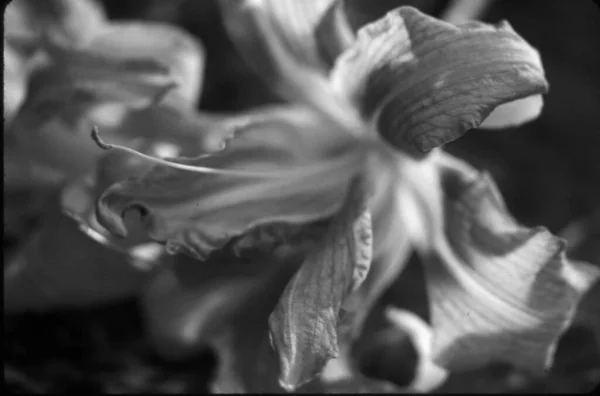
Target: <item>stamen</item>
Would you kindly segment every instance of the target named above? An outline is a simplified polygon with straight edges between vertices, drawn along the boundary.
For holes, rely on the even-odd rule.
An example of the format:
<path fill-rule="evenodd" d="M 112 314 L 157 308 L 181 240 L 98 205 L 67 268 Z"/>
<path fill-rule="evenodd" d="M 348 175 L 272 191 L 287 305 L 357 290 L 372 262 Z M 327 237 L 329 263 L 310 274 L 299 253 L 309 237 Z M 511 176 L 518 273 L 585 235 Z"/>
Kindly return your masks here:
<path fill-rule="evenodd" d="M 101 148 L 105 150 L 114 149 L 129 153 L 154 163 L 164 165 L 173 168 L 188 171 L 210 174 L 216 174 L 238 176 L 263 177 L 267 174 L 261 172 L 255 172 L 233 171 L 220 169 L 216 169 L 208 167 L 196 166 L 182 164 L 154 157 L 124 146 L 111 144 L 106 143 L 100 138 L 98 128 L 94 125 L 91 132 L 91 136 L 95 143 Z"/>
<path fill-rule="evenodd" d="M 356 166 L 360 159 L 356 157 L 361 153 L 352 151 L 335 160 L 328 161 L 326 165 L 318 163 L 297 168 L 275 171 L 277 172 L 261 171 L 252 171 L 221 169 L 192 165 L 187 165 L 148 155 L 127 147 L 119 145 L 105 143 L 100 137 L 98 128 L 94 125 L 91 132 L 91 137 L 96 144 L 102 149 L 107 150 L 119 150 L 137 156 L 153 163 L 158 164 L 185 171 L 208 174 L 214 174 L 226 176 L 268 178 L 300 177 L 304 175 L 315 174 L 323 172 L 327 169 Z"/>

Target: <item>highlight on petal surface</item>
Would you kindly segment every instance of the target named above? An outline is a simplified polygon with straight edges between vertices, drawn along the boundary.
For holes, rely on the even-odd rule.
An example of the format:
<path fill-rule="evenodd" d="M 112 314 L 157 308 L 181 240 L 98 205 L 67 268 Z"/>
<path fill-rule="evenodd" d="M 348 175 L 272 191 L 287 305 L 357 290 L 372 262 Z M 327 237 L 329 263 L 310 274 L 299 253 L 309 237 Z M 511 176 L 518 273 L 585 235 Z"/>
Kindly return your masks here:
<path fill-rule="evenodd" d="M 266 78 L 287 78 L 284 74 L 290 72 L 285 69 L 287 62 L 299 63 L 303 66 L 324 74 L 341 52 L 351 44 L 354 38 L 343 11 L 343 2 L 339 0 L 296 1 L 292 0 L 222 0 L 221 3 L 226 25 L 232 38 L 239 48 Z M 278 73 L 274 76 L 269 73 L 274 71 Z"/>
<path fill-rule="evenodd" d="M 4 125 L 8 124 L 16 113 L 26 97 L 26 70 L 25 62 L 9 44 L 5 40 L 3 49 L 4 61 L 3 77 L 4 89 L 3 103 Z"/>
<path fill-rule="evenodd" d="M 158 165 L 143 177 L 114 185 L 100 198 L 97 209 L 100 223 L 119 236 L 127 233 L 121 218 L 128 210 L 136 208 L 142 211 L 149 236 L 154 240 L 166 243 L 171 252 L 184 250 L 202 259 L 232 238 L 262 224 L 279 223 L 303 224 L 330 216 L 341 207 L 348 183 L 362 165 L 362 152 L 349 149 L 346 132 L 335 130 L 335 125 L 324 123 L 311 112 L 301 109 L 280 109 L 231 120 L 215 126 L 215 132 L 224 142 L 229 138 L 222 151 L 193 158 L 181 158 Z"/>
<path fill-rule="evenodd" d="M 330 227 L 321 240 L 304 261 L 302 267 L 287 286 L 269 320 L 270 331 L 272 342 L 279 356 L 282 371 L 280 379 L 281 386 L 285 389 L 292 390 L 317 376 L 328 361 L 338 356 L 338 326 L 344 314 L 340 309 L 346 297 L 358 288 L 366 276 L 371 263 L 371 217 L 366 205 L 367 196 L 363 185 L 356 181 L 352 188 L 341 211 L 334 218 Z"/>
<path fill-rule="evenodd" d="M 515 127 L 534 120 L 540 115 L 543 107 L 543 99 L 541 95 L 534 95 L 532 96 L 501 105 L 495 108 L 479 127 L 483 129 L 491 129 Z"/>
<path fill-rule="evenodd" d="M 528 228 L 518 224 L 509 214 L 495 184 L 486 173 L 479 173 L 462 161 L 445 154 L 435 157 L 442 174 L 442 186 L 444 193 L 445 237 L 433 242 L 430 251 L 423 251 L 426 268 L 428 293 L 430 298 L 435 362 L 448 370 L 470 369 L 495 361 L 503 361 L 535 374 L 541 374 L 550 368 L 557 340 L 570 324 L 581 296 L 598 279 L 599 271 L 593 267 L 570 261 L 565 257 L 565 241 L 554 236 L 543 227 Z"/>
<path fill-rule="evenodd" d="M 14 121 L 15 127 L 35 132 L 52 119 L 59 119 L 71 128 L 82 120 L 93 106 L 108 103 L 117 103 L 125 107 L 139 108 L 151 105 L 169 90 L 176 86 L 168 66 L 149 57 L 144 58 L 128 57 L 116 53 L 104 54 L 87 48 L 77 49 L 48 44 L 46 48 L 50 54 L 50 63 L 39 68 L 32 73 L 29 83 L 26 100 Z"/>
<path fill-rule="evenodd" d="M 517 34 L 506 21 L 495 26 L 474 22 L 456 26 L 430 17 L 411 7 L 401 7 L 388 13 L 385 17 L 362 28 L 354 45 L 340 56 L 331 74 L 331 79 L 336 91 L 345 94 L 359 107 L 364 118 L 375 123 L 378 133 L 395 147 L 415 153 L 425 152 L 459 137 L 468 130 L 476 127 L 499 105 L 547 91 L 547 84 L 538 52 Z"/>

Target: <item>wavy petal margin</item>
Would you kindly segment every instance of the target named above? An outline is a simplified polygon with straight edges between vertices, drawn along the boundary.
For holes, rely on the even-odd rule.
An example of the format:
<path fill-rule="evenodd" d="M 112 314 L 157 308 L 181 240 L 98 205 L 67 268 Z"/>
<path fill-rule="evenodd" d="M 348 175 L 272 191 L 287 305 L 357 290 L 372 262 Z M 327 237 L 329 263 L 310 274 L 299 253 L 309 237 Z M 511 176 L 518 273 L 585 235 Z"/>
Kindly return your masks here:
<path fill-rule="evenodd" d="M 554 236 L 543 227 L 529 228 L 520 225 L 510 216 L 496 187 L 488 174 L 478 172 L 465 163 L 445 153 L 435 158 L 440 167 L 445 209 L 445 237 L 434 242 L 429 251 L 424 254 L 434 336 L 433 354 L 435 363 L 452 371 L 473 368 L 495 361 L 504 361 L 535 374 L 545 373 L 551 364 L 556 343 L 571 322 L 581 296 L 600 276 L 598 269 L 588 265 L 569 261 L 565 254 L 565 241 Z"/>
<path fill-rule="evenodd" d="M 271 338 L 281 362 L 281 371 L 280 384 L 285 389 L 292 390 L 311 380 L 321 372 L 328 360 L 338 356 L 338 329 L 342 305 L 347 296 L 358 288 L 367 275 L 371 262 L 372 248 L 371 217 L 366 205 L 366 192 L 361 182 L 355 182 L 342 209 L 335 217 L 329 229 L 315 249 L 311 251 L 298 272 L 287 286 L 269 320 Z"/>
<path fill-rule="evenodd" d="M 430 17 L 411 7 L 402 7 L 390 12 L 383 18 L 364 27 L 359 31 L 357 42 L 339 58 L 331 74 L 331 80 L 335 90 L 351 98 L 360 109 L 364 118 L 375 123 L 377 131 L 392 145 L 418 155 L 458 138 L 468 130 L 477 127 L 497 106 L 533 95 L 545 93 L 548 88 L 539 54 L 504 21 L 496 26 L 473 22 L 457 26 Z M 535 113 L 521 118 L 532 119 L 539 113 L 540 106 L 529 109 Z"/>
<path fill-rule="evenodd" d="M 170 252 L 184 250 L 204 260 L 210 252 L 222 246 L 231 238 L 263 224 L 276 222 L 302 224 L 330 216 L 342 206 L 349 183 L 362 166 L 362 151 L 347 150 L 347 134 L 343 131 L 335 134 L 335 126 L 325 123 L 311 112 L 301 109 L 280 108 L 269 112 L 256 112 L 253 116 L 230 120 L 214 130 L 224 140 L 230 138 L 222 151 L 194 158 L 186 158 L 170 161 L 188 166 L 187 170 L 177 169 L 175 165 L 158 165 L 142 178 L 117 184 L 107 190 L 97 203 L 98 217 L 102 225 L 119 236 L 127 233 L 121 218 L 129 209 L 140 209 L 144 215 L 148 235 L 154 240 L 166 243 Z"/>

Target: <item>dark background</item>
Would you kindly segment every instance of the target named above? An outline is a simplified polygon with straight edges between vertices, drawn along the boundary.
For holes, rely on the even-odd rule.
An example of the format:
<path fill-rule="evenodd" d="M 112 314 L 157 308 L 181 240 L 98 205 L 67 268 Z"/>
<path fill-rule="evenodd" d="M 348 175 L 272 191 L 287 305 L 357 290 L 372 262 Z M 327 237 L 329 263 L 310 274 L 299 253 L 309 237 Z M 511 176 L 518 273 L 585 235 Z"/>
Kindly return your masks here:
<path fill-rule="evenodd" d="M 600 73 L 600 14 L 598 6 L 586 0 L 496 0 L 483 16 L 484 21 L 495 22 L 504 18 L 541 53 L 550 86 L 541 118 L 520 128 L 498 131 L 472 131 L 448 146 L 447 150 L 492 173 L 515 217 L 528 226 L 543 225 L 559 235 L 568 225 L 573 257 L 600 263 Z M 11 391 L 33 393 L 53 391 L 120 392 L 202 392 L 216 362 L 210 352 L 180 364 L 168 363 L 153 355 L 144 341 L 135 300 L 80 311 L 67 311 L 5 318 L 4 333 L 5 378 Z M 201 40 L 206 50 L 206 70 L 200 108 L 213 111 L 233 111 L 278 100 L 236 54 L 223 29 L 215 2 L 210 0 L 103 0 L 111 19 L 145 19 L 167 21 L 181 25 Z M 568 332 L 559 346 L 555 367 L 546 380 L 525 379 L 512 375 L 506 367 L 496 366 L 452 377 L 442 390 L 487 392 L 508 391 L 566 392 L 587 390 L 600 380 L 600 354 L 593 341 L 591 328 L 580 326 Z M 402 1 L 353 1 L 347 7 L 353 11 L 360 3 L 360 11 L 350 15 L 355 24 L 378 18 L 394 6 L 410 4 L 437 16 L 448 2 L 442 0 Z M 383 299 L 426 313 L 419 267 L 411 263 L 406 274 Z M 365 355 L 367 369 L 403 382 L 409 376 L 411 360 L 380 354 L 375 348 Z M 585 309 L 600 312 L 600 292 L 597 286 L 583 303 Z M 18 242 L 23 235 L 5 235 L 5 249 Z M 406 351 L 406 343 L 398 339 L 399 351 Z"/>

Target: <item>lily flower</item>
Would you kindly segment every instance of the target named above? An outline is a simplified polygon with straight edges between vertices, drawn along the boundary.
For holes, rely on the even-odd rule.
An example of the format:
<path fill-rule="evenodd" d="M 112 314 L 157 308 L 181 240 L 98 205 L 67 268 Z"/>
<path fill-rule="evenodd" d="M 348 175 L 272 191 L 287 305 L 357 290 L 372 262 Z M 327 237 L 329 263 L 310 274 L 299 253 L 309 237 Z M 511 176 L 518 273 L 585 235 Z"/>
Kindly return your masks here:
<path fill-rule="evenodd" d="M 312 379 L 356 337 L 373 302 L 401 271 L 409 250 L 416 249 L 425 265 L 431 312 L 431 358 L 438 366 L 451 371 L 467 369 L 495 361 L 504 361 L 539 375 L 549 368 L 558 338 L 571 321 L 580 297 L 600 275 L 593 267 L 566 259 L 565 242 L 542 227 L 526 228 L 511 217 L 490 175 L 439 149 L 472 128 L 514 126 L 536 118 L 542 109 L 542 95 L 548 88 L 539 54 L 505 22 L 493 25 L 476 22 L 455 25 L 430 17 L 411 7 L 400 7 L 355 32 L 346 21 L 342 1 L 249 0 L 221 2 L 225 21 L 234 42 L 277 91 L 294 104 L 226 119 L 201 137 L 216 147 L 189 158 L 157 159 L 137 153 L 157 165 L 144 176 L 116 183 L 105 191 L 97 203 L 98 221 L 115 235 L 128 235 L 124 217 L 132 210 L 141 212 L 147 235 L 173 253 L 184 252 L 202 261 L 239 236 L 242 240 L 267 227 L 301 227 L 328 218 L 328 226 L 305 255 L 268 317 L 270 340 L 279 360 L 281 386 L 290 391 Z M 101 147 L 135 153 L 131 148 L 105 143 L 95 136 Z M 253 244 L 264 243 L 264 234 L 259 233 Z"/>

